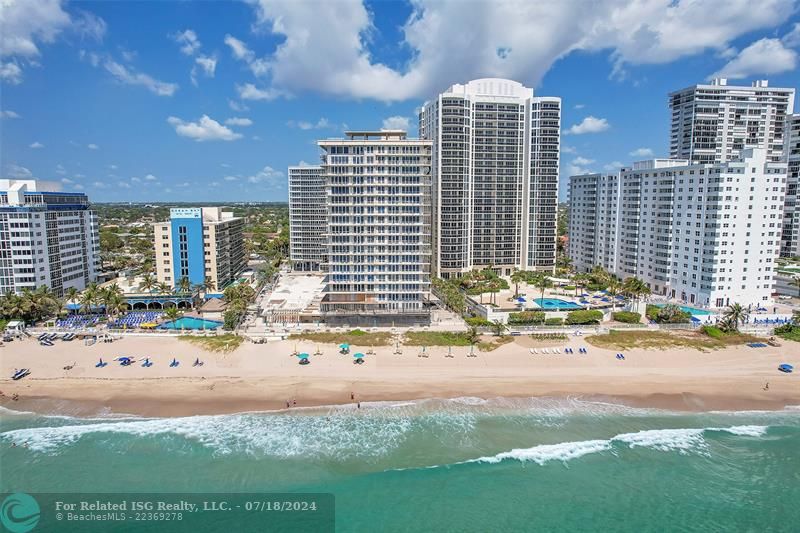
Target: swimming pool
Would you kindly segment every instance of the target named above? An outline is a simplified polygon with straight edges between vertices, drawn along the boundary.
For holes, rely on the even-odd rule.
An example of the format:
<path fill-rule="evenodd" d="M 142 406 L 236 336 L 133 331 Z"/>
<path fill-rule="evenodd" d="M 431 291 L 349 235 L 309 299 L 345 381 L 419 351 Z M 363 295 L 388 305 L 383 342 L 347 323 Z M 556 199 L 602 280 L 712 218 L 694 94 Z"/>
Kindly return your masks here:
<path fill-rule="evenodd" d="M 544 310 L 554 311 L 563 310 L 570 310 L 583 309 L 583 306 L 580 305 L 573 302 L 552 298 L 540 298 L 532 300 Z"/>
<path fill-rule="evenodd" d="M 703 316 L 714 314 L 711 311 L 700 309 L 695 308 L 687 306 L 678 306 L 681 310 L 692 315 Z M 657 307 L 663 307 L 668 304 L 657 304 Z"/>
<path fill-rule="evenodd" d="M 218 328 L 223 324 L 222 322 L 203 319 L 192 317 L 182 317 L 174 321 L 164 323 L 159 326 L 160 329 L 170 329 L 177 330 L 184 329 L 201 330 L 203 329 L 210 330 Z"/>

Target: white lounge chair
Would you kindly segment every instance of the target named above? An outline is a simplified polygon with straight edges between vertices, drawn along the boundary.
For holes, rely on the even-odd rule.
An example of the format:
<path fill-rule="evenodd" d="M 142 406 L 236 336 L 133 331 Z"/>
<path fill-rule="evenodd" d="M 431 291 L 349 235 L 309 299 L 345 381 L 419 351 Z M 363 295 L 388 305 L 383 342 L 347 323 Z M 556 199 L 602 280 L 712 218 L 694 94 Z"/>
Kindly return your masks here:
<path fill-rule="evenodd" d="M 531 354 L 536 354 L 536 350 L 532 348 L 529 350 Z"/>

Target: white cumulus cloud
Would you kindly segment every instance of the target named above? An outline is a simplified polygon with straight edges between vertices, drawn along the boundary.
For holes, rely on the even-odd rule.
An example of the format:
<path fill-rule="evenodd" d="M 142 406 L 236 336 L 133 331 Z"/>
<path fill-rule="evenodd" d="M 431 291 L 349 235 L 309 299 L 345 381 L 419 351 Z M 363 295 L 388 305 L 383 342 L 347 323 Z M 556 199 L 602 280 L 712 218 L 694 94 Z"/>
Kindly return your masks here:
<path fill-rule="evenodd" d="M 44 146 L 45 145 L 37 141 L 29 145 L 30 148 L 35 149 L 43 148 Z"/>
<path fill-rule="evenodd" d="M 147 74 L 136 72 L 112 60 L 106 60 L 103 67 L 116 79 L 120 82 L 126 84 L 143 86 L 152 92 L 160 96 L 172 96 L 178 88 L 178 84 L 163 82 L 158 80 Z"/>
<path fill-rule="evenodd" d="M 91 143 L 87 145 L 87 148 L 91 150 L 98 150 L 99 148 L 99 146 L 97 144 Z"/>
<path fill-rule="evenodd" d="M 237 85 L 236 87 L 239 97 L 244 100 L 273 100 L 283 95 L 283 92 L 272 88 L 266 88 L 262 89 L 257 87 L 251 83 L 247 83 L 243 85 Z"/>
<path fill-rule="evenodd" d="M 230 35 L 225 40 L 236 58 L 247 63 L 255 75 L 263 78 L 264 87 L 285 95 L 305 91 L 314 91 L 340 96 L 391 101 L 432 97 L 452 83 L 483 77 L 503 77 L 521 80 L 534 87 L 555 61 L 575 51 L 609 51 L 612 62 L 611 71 L 620 78 L 631 65 L 666 63 L 706 51 L 725 51 L 733 40 L 754 31 L 773 28 L 789 19 L 796 6 L 795 0 L 760 0 L 756 9 L 751 0 L 708 1 L 672 0 L 616 0 L 541 2 L 473 0 L 466 4 L 461 0 L 414 0 L 411 4 L 412 12 L 401 28 L 401 42 L 395 44 L 410 51 L 411 60 L 398 69 L 377 61 L 369 48 L 376 30 L 368 7 L 360 0 L 332 2 L 300 2 L 289 0 L 251 0 L 255 13 L 255 28 L 281 40 L 273 52 L 260 57 L 242 41 Z"/>
<path fill-rule="evenodd" d="M 581 122 L 570 127 L 569 129 L 565 130 L 565 133 L 577 135 L 591 133 L 599 133 L 607 130 L 610 126 L 608 122 L 605 118 L 598 118 L 590 115 L 584 118 Z"/>
<path fill-rule="evenodd" d="M 182 32 L 176 34 L 171 37 L 181 46 L 180 51 L 186 55 L 192 55 L 202 46 L 195 32 L 191 29 L 187 29 Z"/>
<path fill-rule="evenodd" d="M 0 118 L 9 119 L 21 118 L 20 115 L 15 112 L 11 110 L 0 110 Z"/>
<path fill-rule="evenodd" d="M 232 141 L 240 138 L 243 136 L 236 132 L 214 120 L 207 115 L 203 115 L 197 122 L 188 122 L 172 116 L 167 119 L 168 123 L 174 126 L 175 130 L 178 135 L 193 139 L 199 142 L 214 140 Z"/>
<path fill-rule="evenodd" d="M 763 38 L 751 44 L 743 50 L 718 71 L 713 74 L 708 78 L 724 77 L 734 79 L 740 79 L 755 75 L 770 75 L 794 70 L 797 64 L 797 52 L 787 46 L 778 38 Z"/>
<path fill-rule="evenodd" d="M 382 127 L 383 129 L 392 130 L 401 130 L 408 131 L 410 126 L 410 120 L 408 117 L 400 116 L 392 116 L 383 120 Z"/>
<path fill-rule="evenodd" d="M 652 149 L 643 147 L 637 149 L 630 152 L 629 155 L 635 157 L 651 157 L 655 154 Z"/>
<path fill-rule="evenodd" d="M 225 125 L 238 126 L 249 126 L 253 124 L 252 120 L 248 118 L 238 117 L 232 117 L 225 120 Z"/>

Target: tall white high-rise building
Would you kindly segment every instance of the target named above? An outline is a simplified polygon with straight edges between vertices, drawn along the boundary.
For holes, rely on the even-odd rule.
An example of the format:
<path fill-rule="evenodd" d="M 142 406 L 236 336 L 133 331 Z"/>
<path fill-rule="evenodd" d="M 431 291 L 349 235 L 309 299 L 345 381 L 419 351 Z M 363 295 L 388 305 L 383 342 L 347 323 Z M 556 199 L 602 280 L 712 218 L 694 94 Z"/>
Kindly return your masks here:
<path fill-rule="evenodd" d="M 96 213 L 91 209 L 87 195 L 83 193 L 39 190 L 36 180 L 16 180 L 0 179 L 0 294 L 19 293 L 24 289 L 34 289 L 40 286 L 47 286 L 58 296 L 63 296 L 65 290 L 71 287 L 82 290 L 90 283 L 95 281 L 101 268 L 99 250 L 99 228 Z"/>
<path fill-rule="evenodd" d="M 325 181 L 322 166 L 293 166 L 288 168 L 289 186 L 290 259 L 293 269 L 300 271 L 319 271 L 325 260 L 326 252 L 326 231 L 327 219 Z"/>
<path fill-rule="evenodd" d="M 552 271 L 555 265 L 557 226 L 561 101 L 555 97 L 534 97 L 533 90 L 511 80 L 487 78 L 454 85 L 423 106 L 419 117 L 420 137 L 433 141 L 433 270 L 438 275 L 447 279 L 478 268 L 492 267 L 500 274 L 509 274 L 515 269 Z"/>
<path fill-rule="evenodd" d="M 780 247 L 782 213 L 787 182 L 787 166 L 785 162 L 774 162 L 766 149 L 742 150 L 737 160 L 712 164 L 692 164 L 685 160 L 666 159 L 642 161 L 620 171 L 617 224 L 595 224 L 594 239 L 600 242 L 615 234 L 617 268 L 611 271 L 621 278 L 635 276 L 645 281 L 653 293 L 687 303 L 717 308 L 731 304 L 758 305 L 771 302 L 775 263 Z M 571 203 L 585 204 L 597 196 L 593 187 L 571 187 Z M 574 265 L 603 260 L 592 257 L 582 247 L 569 247 Z M 608 197 L 596 200 L 610 208 Z M 576 183 L 588 178 L 576 177 Z M 593 235 L 581 235 L 585 239 L 591 239 Z"/>
<path fill-rule="evenodd" d="M 598 265 L 610 272 L 617 271 L 617 234 L 619 212 L 618 205 L 620 192 L 618 175 L 588 174 L 586 175 L 572 176 L 569 183 L 570 215 L 568 229 L 569 239 L 567 245 L 573 268 L 579 272 L 589 272 Z"/>
<path fill-rule="evenodd" d="M 431 232 L 431 141 L 408 139 L 405 130 L 347 131 L 345 139 L 332 139 L 317 141 L 323 151 L 322 164 L 326 202 L 326 261 L 323 265 L 327 278 L 320 310 L 329 323 L 340 317 L 350 323 L 361 321 L 374 324 L 407 320 L 416 321 L 429 319 L 428 303 L 430 290 Z"/>
<path fill-rule="evenodd" d="M 787 174 L 787 185 L 784 212 L 783 233 L 781 249 L 781 257 L 800 257 L 800 205 L 798 201 L 798 186 L 800 182 L 800 114 L 792 114 L 787 119 L 786 133 L 787 137 L 786 149 L 788 169 Z"/>
<path fill-rule="evenodd" d="M 778 162 L 784 157 L 784 148 L 786 117 L 793 112 L 795 88 L 770 88 L 767 80 L 754 81 L 751 87 L 727 85 L 727 79 L 719 78 L 708 84 L 698 84 L 669 94 L 671 120 L 670 158 L 686 159 L 693 163 L 711 163 L 735 160 L 741 151 L 751 148 L 766 149 L 768 161 Z"/>

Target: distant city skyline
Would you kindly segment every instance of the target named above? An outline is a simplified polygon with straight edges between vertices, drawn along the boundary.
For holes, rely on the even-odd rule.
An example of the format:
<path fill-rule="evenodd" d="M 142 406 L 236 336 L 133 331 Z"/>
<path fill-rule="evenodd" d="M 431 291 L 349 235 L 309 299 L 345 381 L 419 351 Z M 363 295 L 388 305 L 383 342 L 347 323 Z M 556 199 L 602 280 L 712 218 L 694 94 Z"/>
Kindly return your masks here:
<path fill-rule="evenodd" d="M 472 2 L 470 10 L 459 9 L 459 2 L 312 2 L 166 3 L 39 1 L 5 3 L 0 13 L 3 37 L 0 41 L 0 178 L 44 180 L 68 191 L 88 192 L 94 202 L 181 202 L 288 201 L 287 166 L 319 163 L 318 138 L 341 137 L 345 129 L 405 128 L 416 138 L 419 106 L 449 86 L 482 77 L 506 77 L 563 100 L 560 200 L 565 201 L 568 175 L 608 171 L 636 160 L 669 156 L 668 93 L 721 76 L 740 86 L 765 78 L 775 87 L 797 87 L 800 17 L 796 0 L 768 0 L 755 9 L 748 3 L 598 2 L 587 10 L 583 2 L 553 4 L 546 10 L 499 2 Z M 435 20 L 452 22 L 432 29 Z M 465 37 L 460 28 L 476 28 Z"/>

